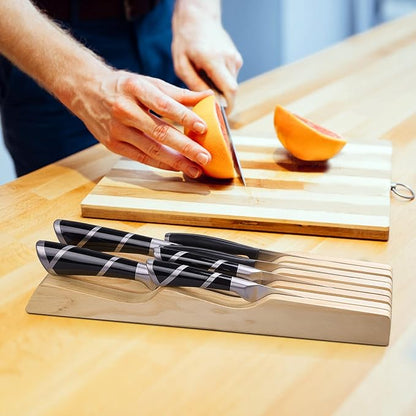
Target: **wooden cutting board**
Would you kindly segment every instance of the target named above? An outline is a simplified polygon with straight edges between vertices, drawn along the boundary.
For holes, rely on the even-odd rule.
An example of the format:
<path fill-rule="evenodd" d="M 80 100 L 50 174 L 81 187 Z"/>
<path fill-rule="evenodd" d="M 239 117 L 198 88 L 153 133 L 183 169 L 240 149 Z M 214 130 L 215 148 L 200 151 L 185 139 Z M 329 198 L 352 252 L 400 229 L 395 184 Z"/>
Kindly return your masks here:
<path fill-rule="evenodd" d="M 81 203 L 83 217 L 89 217 L 227 228 L 384 240 L 388 240 L 389 224 L 391 170 L 391 147 L 389 143 L 348 143 L 339 154 L 328 162 L 310 164 L 293 159 L 275 138 L 235 136 L 234 140 L 247 184 L 243 186 L 237 178 L 232 181 L 194 180 L 184 177 L 181 173 L 156 169 L 122 158 Z"/>

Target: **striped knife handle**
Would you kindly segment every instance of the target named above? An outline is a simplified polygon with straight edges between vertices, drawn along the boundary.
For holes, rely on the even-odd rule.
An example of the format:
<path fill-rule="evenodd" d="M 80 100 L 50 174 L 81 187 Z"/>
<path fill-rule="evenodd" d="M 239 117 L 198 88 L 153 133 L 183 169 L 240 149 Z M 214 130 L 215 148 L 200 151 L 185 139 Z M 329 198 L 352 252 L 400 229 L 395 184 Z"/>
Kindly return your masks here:
<path fill-rule="evenodd" d="M 127 259 L 114 256 L 92 250 L 59 243 L 41 240 L 36 245 L 38 256 L 42 264 L 49 273 L 60 275 L 81 275 L 115 277 L 142 281 L 151 289 L 161 286 L 183 287 L 198 287 L 210 289 L 217 289 L 236 292 L 244 297 L 248 287 L 255 283 L 243 279 L 215 272 L 211 272 L 181 264 L 177 264 L 153 259 L 149 259 L 146 264 Z"/>
<path fill-rule="evenodd" d="M 60 242 L 64 244 L 68 244 L 99 251 L 114 252 L 121 252 L 142 254 L 149 255 L 152 247 L 152 240 L 157 241 L 149 237 L 131 233 L 115 229 L 79 222 L 59 219 L 54 221 L 54 230 Z M 165 242 L 160 240 L 162 244 Z"/>
<path fill-rule="evenodd" d="M 149 277 L 145 264 L 128 259 L 110 255 L 96 251 L 71 245 L 67 245 L 55 242 L 41 240 L 36 243 L 36 250 L 40 261 L 49 274 L 66 275 L 78 275 L 99 276 L 114 277 L 135 280 L 139 280 L 146 284 L 149 288 L 154 288 L 154 285 Z"/>
<path fill-rule="evenodd" d="M 165 240 L 173 243 L 203 248 L 217 251 L 221 251 L 229 254 L 238 255 L 244 255 L 252 259 L 257 259 L 259 254 L 259 249 L 257 248 L 241 244 L 230 240 L 198 234 L 186 233 L 167 233 L 165 236 Z"/>
<path fill-rule="evenodd" d="M 60 242 L 99 251 L 133 253 L 149 255 L 153 255 L 153 251 L 156 247 L 163 246 L 177 246 L 179 251 L 179 245 L 166 241 L 113 229 L 90 224 L 66 220 L 59 219 L 54 222 L 55 232 Z M 234 263 L 243 264 L 249 266 L 254 266 L 255 260 L 205 248 L 201 248 L 197 246 L 181 246 L 181 250 L 197 253 L 204 257 L 208 257 L 225 260 L 230 263 Z M 220 271 L 234 275 L 230 270 L 226 270 L 224 265 Z M 163 260 L 168 260 L 166 256 Z"/>
<path fill-rule="evenodd" d="M 149 259 L 147 262 L 147 267 L 151 278 L 154 283 L 160 286 L 169 286 L 176 287 L 180 286 L 187 287 L 198 287 L 210 289 L 217 289 L 230 291 L 233 277 L 216 272 L 211 272 L 182 264 L 177 264 L 153 259 Z"/>
<path fill-rule="evenodd" d="M 160 260 L 165 261 L 188 265 L 192 267 L 203 269 L 212 272 L 217 272 L 233 276 L 238 276 L 239 266 L 237 263 L 233 263 L 209 253 L 209 250 L 193 251 L 191 247 L 171 245 L 166 246 L 156 247 L 154 250 L 154 257 Z"/>

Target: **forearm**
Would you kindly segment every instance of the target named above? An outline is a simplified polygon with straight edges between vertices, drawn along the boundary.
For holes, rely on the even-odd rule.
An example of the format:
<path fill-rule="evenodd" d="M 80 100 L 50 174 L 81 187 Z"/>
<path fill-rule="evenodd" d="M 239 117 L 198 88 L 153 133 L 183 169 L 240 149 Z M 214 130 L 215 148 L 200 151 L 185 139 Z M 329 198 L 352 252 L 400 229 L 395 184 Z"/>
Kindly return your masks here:
<path fill-rule="evenodd" d="M 110 69 L 102 61 L 89 50 L 75 40 L 35 8 L 29 0 L 0 0 L 0 53 L 4 55 L 23 71 L 35 79 L 38 83 L 61 101 L 65 105 L 73 111 L 75 111 L 77 86 L 81 85 L 85 86 L 89 83 L 94 83 L 97 75 Z"/>
<path fill-rule="evenodd" d="M 181 170 L 191 177 L 198 177 L 202 172 L 201 167 L 210 161 L 210 154 L 201 146 L 182 134 L 179 130 L 152 114 L 153 112 L 200 134 L 205 132 L 206 126 L 202 119 L 188 109 L 210 93 L 206 91 L 197 93 L 175 87 L 160 80 L 114 69 L 108 66 L 100 59 L 57 26 L 34 7 L 29 0 L 0 0 L 0 53 L 4 55 L 56 97 L 77 116 L 81 119 L 94 137 L 114 152 L 149 165 L 165 169 Z"/>

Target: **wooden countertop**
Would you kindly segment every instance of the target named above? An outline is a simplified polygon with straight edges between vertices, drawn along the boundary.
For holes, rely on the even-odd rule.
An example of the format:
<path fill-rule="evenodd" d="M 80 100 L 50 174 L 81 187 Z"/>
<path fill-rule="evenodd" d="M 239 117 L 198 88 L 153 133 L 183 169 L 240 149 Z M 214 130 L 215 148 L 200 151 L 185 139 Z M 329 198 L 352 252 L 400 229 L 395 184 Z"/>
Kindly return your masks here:
<path fill-rule="evenodd" d="M 30 315 L 25 312 L 26 303 L 46 273 L 36 258 L 34 246 L 37 239 L 55 239 L 51 223 L 57 218 L 80 220 L 80 202 L 118 158 L 99 145 L 0 187 L 1 224 L 0 335 L 0 415 L 134 415 L 139 414 L 200 415 L 414 415 L 416 411 L 416 278 L 415 273 L 416 233 L 416 204 L 391 197 L 391 229 L 389 241 L 383 242 L 226 230 L 203 230 L 210 234 L 277 250 L 301 250 L 330 255 L 388 263 L 394 268 L 393 316 L 390 346 L 382 347 L 230 333 Z M 272 112 L 276 104 L 280 103 L 354 140 L 389 140 L 393 145 L 393 181 L 403 182 L 416 188 L 416 15 L 412 15 L 355 37 L 304 60 L 265 74 L 242 84 L 232 122 L 245 134 L 273 134 Z M 202 231 L 197 228 L 102 220 L 94 222 L 158 237 L 171 230 Z"/>

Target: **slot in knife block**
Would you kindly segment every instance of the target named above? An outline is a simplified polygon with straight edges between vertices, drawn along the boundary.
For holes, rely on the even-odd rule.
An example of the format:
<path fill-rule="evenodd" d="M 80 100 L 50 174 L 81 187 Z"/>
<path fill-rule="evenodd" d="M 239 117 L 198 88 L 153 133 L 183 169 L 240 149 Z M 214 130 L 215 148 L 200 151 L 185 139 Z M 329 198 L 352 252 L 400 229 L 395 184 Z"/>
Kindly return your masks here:
<path fill-rule="evenodd" d="M 378 345 L 388 345 L 391 321 L 391 291 L 387 303 L 375 299 L 371 307 L 365 302 L 355 304 L 332 302 L 330 295 L 327 300 L 320 300 L 273 294 L 251 304 L 240 297 L 197 288 L 159 288 L 151 292 L 141 282 L 104 277 L 71 277 L 47 275 L 35 291 L 26 308 L 27 313 L 70 317 L 182 327 L 311 339 Z M 391 269 L 386 265 L 386 270 L 391 274 Z"/>

